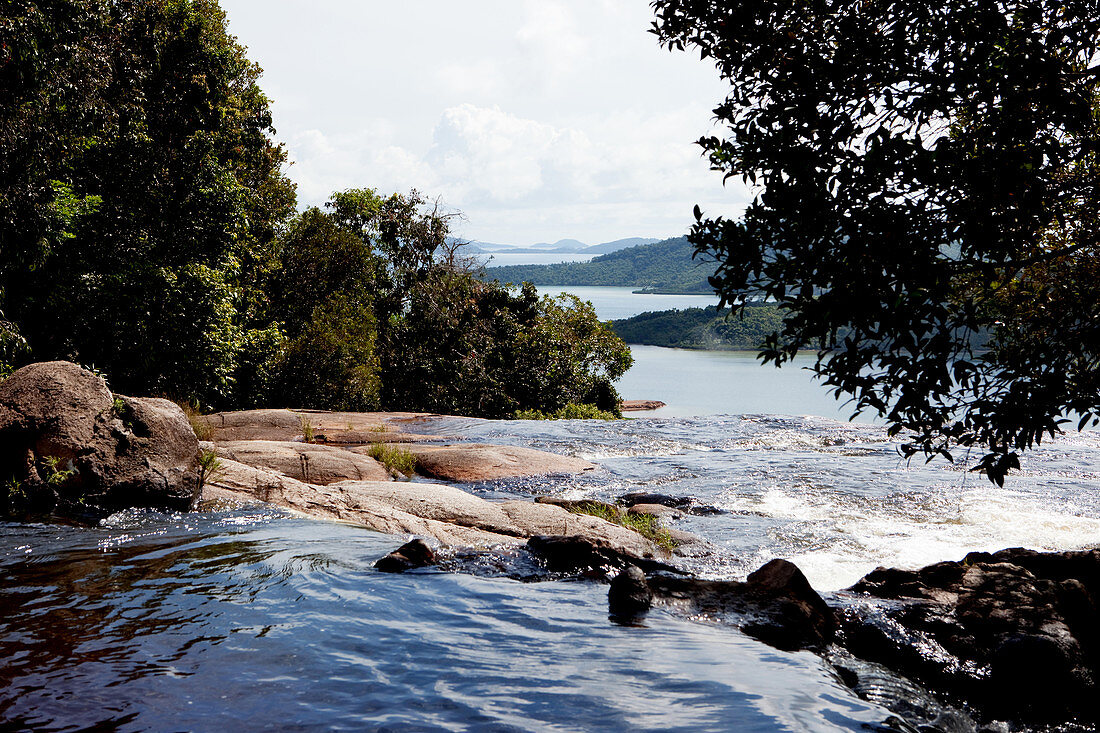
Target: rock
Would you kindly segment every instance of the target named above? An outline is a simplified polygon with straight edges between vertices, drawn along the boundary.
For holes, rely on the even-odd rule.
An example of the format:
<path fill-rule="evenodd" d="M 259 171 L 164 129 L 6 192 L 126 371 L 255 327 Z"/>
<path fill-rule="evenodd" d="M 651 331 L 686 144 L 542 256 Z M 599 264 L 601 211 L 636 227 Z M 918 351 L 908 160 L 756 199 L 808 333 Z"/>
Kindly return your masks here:
<path fill-rule="evenodd" d="M 609 614 L 616 622 L 629 624 L 634 623 L 648 612 L 653 602 L 653 594 L 648 585 L 645 575 L 641 569 L 633 565 L 629 565 L 611 581 L 608 597 L 609 603 Z"/>
<path fill-rule="evenodd" d="M 656 505 L 678 510 L 686 514 L 697 515 L 706 515 L 721 514 L 722 510 L 712 506 L 696 504 L 694 499 L 687 497 L 676 497 L 658 493 L 640 492 L 632 492 L 619 497 L 619 503 L 630 508 L 641 506 L 645 507 Z M 659 513 L 661 510 L 645 511 L 645 513 Z"/>
<path fill-rule="evenodd" d="M 773 560 L 749 576 L 747 582 L 702 580 L 697 578 L 674 577 L 661 574 L 649 577 L 649 585 L 654 594 L 656 604 L 666 605 L 693 614 L 731 615 L 737 617 L 742 631 L 781 649 L 792 650 L 823 647 L 832 640 L 836 627 L 834 612 L 813 589 L 797 567 L 786 560 Z"/>
<path fill-rule="evenodd" d="M 384 466 L 369 456 L 329 446 L 297 442 L 260 440 L 218 442 L 215 449 L 218 456 L 253 466 L 267 468 L 304 482 L 323 485 L 346 480 L 387 481 L 391 478 Z"/>
<path fill-rule="evenodd" d="M 852 592 L 865 594 L 870 602 L 847 607 L 842 616 L 843 642 L 854 654 L 887 666 L 938 691 L 967 700 L 994 718 L 1033 721 L 1055 721 L 1096 715 L 1100 653 L 1096 599 L 1100 586 L 1100 550 L 1045 554 L 1016 548 L 995 553 L 972 553 L 961 562 L 941 562 L 916 571 L 877 569 L 853 586 Z"/>
<path fill-rule="evenodd" d="M 664 519 L 678 519 L 683 517 L 683 513 L 677 509 L 661 504 L 635 504 L 628 509 L 628 514 L 639 515 L 646 515 Z"/>
<path fill-rule="evenodd" d="M 452 486 L 443 484 L 408 482 L 357 482 L 350 481 L 336 483 L 329 486 L 332 491 L 345 493 L 357 502 L 367 501 L 387 506 L 415 516 L 459 526 L 472 528 L 516 538 L 529 536 L 523 527 L 515 522 L 498 502 L 491 502 Z"/>
<path fill-rule="evenodd" d="M 672 567 L 648 557 L 635 556 L 630 553 L 624 553 L 621 546 L 603 539 L 577 535 L 543 535 L 531 537 L 527 542 L 527 548 L 542 560 L 550 572 L 590 575 L 600 578 L 606 578 L 616 571 L 633 564 L 644 565 L 647 569 L 676 571 Z"/>
<path fill-rule="evenodd" d="M 632 492 L 623 495 L 619 498 L 619 502 L 625 506 L 632 507 L 639 504 L 654 505 L 660 505 L 673 508 L 682 509 L 687 509 L 692 503 L 692 499 L 685 497 L 675 497 L 663 494 L 644 492 Z"/>
<path fill-rule="evenodd" d="M 590 515 L 572 513 L 558 506 L 518 500 L 501 502 L 497 504 L 521 530 L 528 537 L 542 536 L 575 537 L 593 545 L 601 556 L 615 558 L 613 565 L 621 568 L 624 564 L 621 558 L 627 558 L 643 567 L 657 566 L 666 567 L 660 561 L 669 558 L 669 553 L 635 531 Z M 589 567 L 590 564 L 582 562 L 577 568 Z M 555 564 L 571 565 L 552 561 Z"/>
<path fill-rule="evenodd" d="M 666 406 L 665 402 L 654 400 L 624 400 L 620 402 L 620 409 L 625 412 L 628 411 L 645 411 L 658 409 Z"/>
<path fill-rule="evenodd" d="M 535 499 L 536 503 L 555 505 L 574 513 L 592 514 L 598 512 L 602 515 L 616 518 L 621 516 L 622 511 L 620 507 L 597 500 L 589 499 L 575 500 L 549 496 L 540 496 Z"/>
<path fill-rule="evenodd" d="M 420 539 L 414 539 L 392 552 L 381 558 L 375 563 L 374 567 L 383 572 L 399 573 L 412 569 L 431 565 L 436 562 L 435 554 L 427 543 Z"/>
<path fill-rule="evenodd" d="M 196 417 L 211 429 L 211 439 L 216 442 L 246 440 L 275 440 L 290 441 L 302 436 L 302 418 L 291 410 L 279 409 L 259 409 L 252 410 L 217 413 Z"/>
<path fill-rule="evenodd" d="M 418 472 L 437 479 L 461 482 L 474 482 L 552 474 L 573 474 L 595 469 L 595 465 L 584 460 L 521 447 L 462 443 L 439 446 L 414 444 L 408 448 L 417 459 Z"/>
<path fill-rule="evenodd" d="M 291 509 L 310 516 L 345 521 L 382 533 L 412 535 L 435 539 L 445 546 L 487 548 L 502 544 L 521 545 L 525 539 L 415 515 L 402 509 L 392 488 L 397 486 L 410 487 L 453 488 L 432 484 L 415 484 L 403 482 L 347 482 L 323 486 L 304 483 L 267 469 L 256 468 L 223 458 L 219 469 L 203 489 L 203 499 L 210 501 L 245 501 L 258 500 Z M 440 505 L 438 516 L 443 516 L 448 507 Z M 408 507 L 415 508 L 419 502 L 409 500 Z M 432 507 L 431 503 L 423 502 L 420 507 Z"/>
<path fill-rule="evenodd" d="M 764 614 L 741 628 L 746 632 L 780 648 L 802 648 L 808 646 L 819 646 L 831 640 L 837 625 L 834 612 L 817 592 L 813 590 L 805 576 L 797 566 L 785 559 L 773 559 L 747 577 L 746 586 L 752 600 Z"/>
<path fill-rule="evenodd" d="M 181 409 L 169 400 L 112 396 L 103 379 L 69 362 L 46 362 L 25 366 L 0 383 L 0 484 L 12 487 L 1 500 L 7 513 L 18 515 L 53 513 L 92 520 L 125 508 L 144 507 L 186 511 L 197 494 L 198 441 Z"/>
<path fill-rule="evenodd" d="M 314 441 L 323 443 L 356 444 L 383 442 L 389 443 L 440 440 L 443 436 L 413 434 L 390 430 L 390 422 L 429 417 L 426 413 L 336 412 L 312 410 L 260 409 L 217 413 L 197 418 L 210 427 L 212 440 L 219 441 L 260 440 L 305 442 L 305 432 L 310 432 Z"/>

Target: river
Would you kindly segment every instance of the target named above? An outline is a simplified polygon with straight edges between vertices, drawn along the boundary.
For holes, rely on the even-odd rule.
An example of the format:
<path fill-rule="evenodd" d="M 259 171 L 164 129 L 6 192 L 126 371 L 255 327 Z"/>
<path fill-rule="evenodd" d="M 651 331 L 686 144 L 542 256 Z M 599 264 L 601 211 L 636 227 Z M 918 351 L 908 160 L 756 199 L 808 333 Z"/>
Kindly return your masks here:
<path fill-rule="evenodd" d="M 377 573 L 370 565 L 403 540 L 267 508 L 177 515 L 136 512 L 117 515 L 95 529 L 0 523 L 0 730 L 177 730 L 792 731 L 875 730 L 890 714 L 878 698 L 859 699 L 817 655 L 775 650 L 715 621 L 653 612 L 642 627 L 620 627 L 607 620 L 606 587 L 584 582 L 523 583 L 499 575 L 491 562 L 396 576 Z M 815 387 L 804 370 L 766 371 L 744 356 L 643 348 L 634 350 L 641 372 L 622 387 L 629 397 L 668 399 L 668 412 L 621 421 L 501 422 L 454 418 L 437 428 L 476 440 L 534 447 L 592 459 L 599 470 L 574 478 L 544 478 L 464 487 L 487 497 L 552 495 L 611 499 L 634 490 L 693 497 L 721 511 L 675 524 L 710 540 L 719 551 L 685 564 L 706 577 L 741 578 L 772 557 L 792 558 L 821 592 L 835 593 L 878 565 L 914 567 L 980 550 L 1022 545 L 1046 550 L 1096 546 L 1100 538 L 1100 433 L 1071 434 L 1045 444 L 1001 490 L 960 465 L 903 461 L 880 425 L 842 422 L 831 399 L 792 393 L 797 379 Z"/>

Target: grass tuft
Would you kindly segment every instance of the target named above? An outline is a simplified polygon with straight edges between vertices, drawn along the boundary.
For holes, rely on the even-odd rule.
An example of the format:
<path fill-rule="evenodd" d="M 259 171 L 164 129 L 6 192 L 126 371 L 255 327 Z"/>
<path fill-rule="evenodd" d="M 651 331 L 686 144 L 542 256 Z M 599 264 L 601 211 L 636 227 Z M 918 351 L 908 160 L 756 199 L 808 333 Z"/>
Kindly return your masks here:
<path fill-rule="evenodd" d="M 181 401 L 177 403 L 182 409 L 199 441 L 212 441 L 214 432 L 213 429 L 206 421 L 202 419 L 202 414 L 199 407 L 196 403 L 188 401 Z"/>
<path fill-rule="evenodd" d="M 399 473 L 407 477 L 414 474 L 416 467 L 416 458 L 411 452 L 397 445 L 380 443 L 373 443 L 367 454 L 381 463 L 392 473 Z"/>
<path fill-rule="evenodd" d="M 300 420 L 301 429 L 304 441 L 307 443 L 312 443 L 316 442 L 316 436 L 314 427 L 309 419 L 301 415 Z"/>
<path fill-rule="evenodd" d="M 598 517 L 611 523 L 619 525 L 636 532 L 665 550 L 671 551 L 678 546 L 668 530 L 661 526 L 659 518 L 648 514 L 630 514 L 616 507 L 599 502 L 582 502 L 568 509 L 574 513 Z"/>

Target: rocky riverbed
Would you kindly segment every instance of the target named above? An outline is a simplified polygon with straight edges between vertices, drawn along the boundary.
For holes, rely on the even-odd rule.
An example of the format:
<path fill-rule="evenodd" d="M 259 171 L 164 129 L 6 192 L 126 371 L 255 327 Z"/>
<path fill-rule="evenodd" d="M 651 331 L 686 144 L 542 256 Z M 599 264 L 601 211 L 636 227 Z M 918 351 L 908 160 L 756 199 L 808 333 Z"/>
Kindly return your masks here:
<path fill-rule="evenodd" d="M 175 509 L 266 503 L 395 535 L 395 551 L 379 562 L 379 570 L 402 571 L 430 565 L 466 572 L 493 564 L 500 573 L 529 580 L 541 577 L 583 577 L 610 582 L 609 612 L 619 623 L 644 623 L 652 608 L 665 608 L 685 617 L 717 619 L 781 649 L 813 649 L 824 656 L 853 690 L 865 689 L 877 666 L 928 690 L 967 719 L 1005 731 L 1020 726 L 1092 722 L 1097 715 L 1099 551 L 1040 553 L 1020 549 L 970 555 L 917 570 L 877 569 L 848 590 L 820 595 L 794 563 L 770 560 L 743 581 L 700 578 L 692 562 L 711 551 L 708 544 L 682 531 L 665 547 L 616 522 L 578 511 L 569 502 L 485 498 L 450 483 L 483 484 L 539 475 L 580 476 L 600 470 L 585 459 L 514 446 L 464 442 L 459 435 L 439 435 L 441 416 L 412 413 L 336 413 L 299 410 L 261 410 L 204 416 L 200 421 L 201 443 L 182 411 L 169 401 L 113 395 L 100 378 L 73 365 L 55 362 L 25 367 L 0 384 L 0 476 L 8 487 L 5 508 L 8 516 L 92 522 L 121 509 L 140 506 Z M 682 497 L 652 493 L 601 512 L 644 513 L 667 522 L 686 513 L 718 510 Z M 415 462 L 416 474 L 409 481 L 371 455 L 374 446 L 400 447 Z M 922 720 L 911 714 L 910 719 L 947 729 L 964 723 Z"/>

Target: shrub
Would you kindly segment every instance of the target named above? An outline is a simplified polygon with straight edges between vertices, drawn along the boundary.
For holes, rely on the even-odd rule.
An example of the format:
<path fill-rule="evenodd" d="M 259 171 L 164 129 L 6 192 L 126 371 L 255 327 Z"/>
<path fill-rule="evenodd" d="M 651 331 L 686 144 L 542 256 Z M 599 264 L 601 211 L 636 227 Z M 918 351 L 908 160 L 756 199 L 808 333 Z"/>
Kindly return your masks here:
<path fill-rule="evenodd" d="M 600 410 L 595 404 L 578 404 L 570 402 L 558 410 L 548 413 L 535 409 L 520 410 L 513 413 L 512 419 L 521 420 L 554 420 L 577 419 L 614 420 L 622 418 L 609 411 Z"/>

